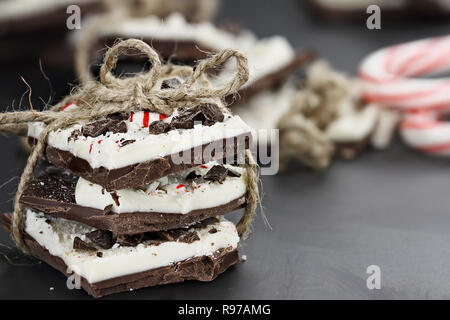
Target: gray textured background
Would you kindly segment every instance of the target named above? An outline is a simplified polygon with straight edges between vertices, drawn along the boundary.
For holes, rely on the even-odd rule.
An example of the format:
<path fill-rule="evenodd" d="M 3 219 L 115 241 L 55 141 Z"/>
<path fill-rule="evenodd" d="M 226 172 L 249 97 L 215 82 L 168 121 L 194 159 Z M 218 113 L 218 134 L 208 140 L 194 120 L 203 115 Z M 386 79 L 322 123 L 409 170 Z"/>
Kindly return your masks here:
<path fill-rule="evenodd" d="M 259 215 L 256 219 L 254 233 L 241 252 L 249 257 L 246 262 L 240 263 L 211 283 L 192 282 L 139 290 L 135 292 L 115 295 L 107 298 L 140 299 L 154 298 L 257 299 L 291 299 L 450 298 L 450 196 L 449 161 L 431 158 L 410 151 L 397 141 L 392 148 L 384 152 L 367 151 L 353 162 L 336 161 L 327 172 L 318 174 L 293 166 L 286 172 L 275 176 L 263 177 L 263 205 L 274 230 L 266 229 Z M 233 21 L 252 29 L 260 36 L 283 34 L 298 48 L 313 47 L 336 67 L 351 73 L 356 71 L 358 63 L 363 57 L 379 47 L 409 40 L 449 33 L 450 23 L 442 21 L 383 21 L 382 31 L 368 31 L 363 23 L 324 23 L 314 19 L 300 1 L 251 1 L 225 0 L 217 19 L 222 22 Z M 88 298 L 84 292 L 66 290 L 64 277 L 46 265 L 23 259 L 7 246 L 13 246 L 5 232 L 0 231 L 0 251 L 13 260 L 11 264 L 0 255 L 0 298 Z M 48 95 L 48 86 L 35 64 L 2 66 L 0 74 L 0 105 L 7 106 L 18 101 L 25 88 L 18 75 L 23 75 L 32 86 L 35 104 L 40 94 L 45 99 Z M 1 155 L 0 185 L 18 174 L 25 162 L 25 156 L 20 150 L 15 139 L 0 137 Z M 366 287 L 366 267 L 373 264 L 380 265 L 382 276 L 382 289 L 370 291 Z M 67 90 L 67 83 L 74 75 L 46 69 L 57 95 Z M 2 211 L 11 211 L 13 194 L 17 179 L 1 187 L 0 206 Z"/>

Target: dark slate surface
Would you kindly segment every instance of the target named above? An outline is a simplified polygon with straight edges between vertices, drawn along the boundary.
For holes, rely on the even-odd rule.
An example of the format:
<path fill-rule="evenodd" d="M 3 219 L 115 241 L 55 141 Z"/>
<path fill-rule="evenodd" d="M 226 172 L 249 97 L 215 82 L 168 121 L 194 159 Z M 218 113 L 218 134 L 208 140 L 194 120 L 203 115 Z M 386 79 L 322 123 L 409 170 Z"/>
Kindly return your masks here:
<path fill-rule="evenodd" d="M 315 173 L 293 166 L 287 172 L 274 176 L 263 177 L 264 207 L 273 229 L 266 229 L 260 216 L 256 219 L 253 235 L 242 250 L 249 260 L 234 267 L 212 283 L 192 282 L 142 290 L 108 297 L 127 299 L 196 298 L 217 299 L 317 299 L 336 298 L 340 299 L 401 298 L 450 298 L 450 196 L 449 162 L 414 153 L 397 141 L 392 148 L 384 152 L 368 151 L 352 162 L 336 161 L 326 173 Z M 249 1 L 225 0 L 217 20 L 223 22 L 234 21 L 252 29 L 260 36 L 283 34 L 298 48 L 313 47 L 336 67 L 353 74 L 363 57 L 379 47 L 418 38 L 445 34 L 450 28 L 450 22 L 441 21 L 388 21 L 383 17 L 382 31 L 368 31 L 363 22 L 350 24 L 322 22 L 313 18 L 299 1 Z M 28 298 L 83 299 L 88 297 L 84 292 L 66 289 L 64 277 L 44 264 L 23 258 L 14 250 L 7 234 L 0 231 L 0 298 Z M 0 75 L 0 106 L 16 106 L 26 88 L 19 78 L 23 76 L 33 88 L 33 105 L 39 105 L 39 97 L 48 98 L 49 85 L 39 71 L 39 63 L 17 65 L 3 64 Z M 25 162 L 26 157 L 19 147 L 16 139 L 1 136 L 0 143 L 3 153 L 0 159 L 0 204 L 2 212 L 10 211 L 18 175 Z M 74 75 L 55 70 L 47 70 L 55 98 L 63 95 Z M 368 290 L 366 286 L 366 267 L 374 264 L 381 268 L 381 290 Z"/>

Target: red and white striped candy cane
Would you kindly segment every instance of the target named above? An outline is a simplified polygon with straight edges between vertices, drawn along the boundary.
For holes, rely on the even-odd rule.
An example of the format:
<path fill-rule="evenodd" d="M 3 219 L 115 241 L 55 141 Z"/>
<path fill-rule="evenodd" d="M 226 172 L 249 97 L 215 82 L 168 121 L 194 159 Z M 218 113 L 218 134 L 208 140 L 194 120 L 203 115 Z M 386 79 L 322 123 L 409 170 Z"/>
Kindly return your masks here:
<path fill-rule="evenodd" d="M 359 77 L 363 83 L 363 95 L 366 100 L 387 107 L 396 109 L 402 112 L 403 116 L 400 125 L 400 132 L 404 141 L 413 148 L 431 154 L 450 156 L 450 122 L 445 121 L 444 117 L 450 113 L 450 77 L 435 78 L 431 76 L 450 71 L 450 36 L 443 36 L 397 45 L 379 50 L 368 56 L 362 63 L 359 70 Z"/>

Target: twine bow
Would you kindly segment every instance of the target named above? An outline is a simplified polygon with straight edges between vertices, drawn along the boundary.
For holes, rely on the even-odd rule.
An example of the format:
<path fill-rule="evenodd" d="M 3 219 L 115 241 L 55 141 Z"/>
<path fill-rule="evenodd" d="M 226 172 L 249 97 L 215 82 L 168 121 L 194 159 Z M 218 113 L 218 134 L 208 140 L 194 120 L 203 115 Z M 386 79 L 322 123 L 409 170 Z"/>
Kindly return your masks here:
<path fill-rule="evenodd" d="M 197 105 L 206 99 L 222 98 L 237 91 L 248 79 L 248 70 L 246 57 L 236 50 L 228 49 L 199 62 L 194 68 L 169 65 L 163 65 L 158 55 L 152 48 L 142 41 L 134 39 L 130 39 L 118 43 L 107 51 L 100 72 L 100 81 L 91 80 L 85 83 L 73 93 L 48 110 L 38 112 L 34 110 L 4 113 L 0 114 L 0 131 L 7 132 L 13 132 L 14 126 L 23 126 L 30 122 L 42 122 L 47 125 L 41 134 L 28 159 L 20 180 L 17 192 L 14 199 L 14 207 L 12 229 L 12 235 L 18 247 L 25 253 L 29 252 L 23 237 L 24 220 L 23 205 L 18 201 L 32 178 L 35 167 L 43 153 L 48 135 L 52 131 L 77 123 L 91 120 L 114 113 L 139 111 L 143 109 L 170 115 L 174 109 L 181 106 L 189 108 Z M 247 184 L 248 188 L 246 208 L 242 218 L 237 225 L 239 236 L 243 239 L 248 232 L 259 199 L 257 167 L 250 153 L 247 149 L 245 157 L 247 172 Z M 133 77 L 121 79 L 114 76 L 112 72 L 116 66 L 119 54 L 130 48 L 135 49 L 147 55 L 151 65 L 149 72 L 137 74 Z M 228 82 L 218 87 L 211 86 L 207 80 L 205 72 L 209 69 L 219 67 L 232 58 L 235 58 L 237 69 L 235 76 Z M 176 75 L 182 77 L 186 80 L 176 89 L 160 89 L 155 86 L 161 78 Z M 75 101 L 79 107 L 61 111 L 62 106 Z"/>

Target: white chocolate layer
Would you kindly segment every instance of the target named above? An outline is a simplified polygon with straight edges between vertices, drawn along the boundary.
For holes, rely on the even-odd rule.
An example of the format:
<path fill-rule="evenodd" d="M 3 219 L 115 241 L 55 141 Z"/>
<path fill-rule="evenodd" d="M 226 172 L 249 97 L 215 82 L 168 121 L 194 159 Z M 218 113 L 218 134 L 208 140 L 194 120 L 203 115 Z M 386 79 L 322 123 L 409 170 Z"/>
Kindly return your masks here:
<path fill-rule="evenodd" d="M 100 0 L 75 0 L 77 1 L 70 0 L 2 0 L 0 3 L 0 19 L 11 18 L 23 17 L 29 15 L 34 15 L 68 6 L 72 4 L 82 4 L 92 2 L 96 2 Z"/>
<path fill-rule="evenodd" d="M 254 81 L 279 70 L 285 66 L 293 60 L 295 55 L 295 51 L 285 37 L 279 36 L 274 36 L 267 38 L 259 39 L 252 33 L 247 30 L 236 35 L 218 28 L 209 22 L 195 23 L 187 23 L 183 16 L 178 13 L 175 13 L 164 19 L 156 17 L 133 18 L 117 21 L 116 23 L 105 25 L 100 33 L 104 36 L 115 36 L 131 38 L 148 38 L 157 40 L 182 41 L 192 41 L 202 46 L 212 50 L 218 51 L 229 48 L 237 49 L 247 56 L 249 63 L 249 80 L 244 86 L 250 85 Z M 231 66 L 226 66 L 223 75 L 225 78 L 230 73 L 234 73 L 235 68 Z"/>
<path fill-rule="evenodd" d="M 350 113 L 343 115 L 329 125 L 324 134 L 334 142 L 340 143 L 361 141 L 369 136 L 374 129 L 378 115 L 378 110 L 376 106 L 372 105 L 367 105 L 361 111 Z"/>
<path fill-rule="evenodd" d="M 290 108 L 297 91 L 294 85 L 290 83 L 286 83 L 281 89 L 274 91 L 266 91 L 254 96 L 248 102 L 237 105 L 233 108 L 233 113 L 240 116 L 248 125 L 255 129 L 274 129 L 278 128 L 278 123 L 280 119 Z"/>
<path fill-rule="evenodd" d="M 75 156 L 87 161 L 92 168 L 104 167 L 109 170 L 147 161 L 188 150 L 201 145 L 249 133 L 253 131 L 238 116 L 226 115 L 223 122 L 218 122 L 211 126 L 196 125 L 193 129 L 174 130 L 158 135 L 149 134 L 148 128 L 143 123 L 144 112 L 133 113 L 133 120 L 129 119 L 125 121 L 129 131 L 125 133 L 107 133 L 94 138 L 81 136 L 77 139 L 68 140 L 73 130 L 80 130 L 82 125 L 78 124 L 51 132 L 48 137 L 48 145 L 61 150 L 69 152 Z M 45 126 L 43 123 L 29 123 L 28 128 L 28 136 L 38 138 Z M 150 123 L 159 120 L 159 113 L 148 113 Z M 135 142 L 121 147 L 121 140 L 135 140 Z M 161 121 L 169 121 L 176 113 L 171 116 Z"/>
<path fill-rule="evenodd" d="M 125 189 L 116 191 L 119 198 L 120 205 L 117 205 L 110 194 L 99 185 L 91 183 L 82 178 L 78 180 L 75 193 L 76 203 L 83 206 L 102 210 L 109 205 L 113 205 L 112 211 L 116 213 L 147 212 L 158 212 L 163 213 L 186 214 L 194 210 L 211 208 L 226 204 L 244 196 L 246 192 L 246 180 L 245 171 L 243 168 L 226 165 L 224 166 L 241 174 L 241 177 L 227 177 L 223 183 L 207 181 L 198 184 L 194 182 L 187 183 L 183 178 L 194 169 L 190 169 L 178 174 L 165 177 L 154 182 L 150 186 L 147 190 L 141 190 Z M 211 162 L 201 167 L 196 167 L 195 172 L 203 176 L 211 168 L 218 162 Z M 158 183 L 164 190 L 156 189 Z"/>
<path fill-rule="evenodd" d="M 26 224 L 25 231 L 44 248 L 48 250 L 51 255 L 61 258 L 72 271 L 84 278 L 90 283 L 94 283 L 113 278 L 128 275 L 170 265 L 174 263 L 196 257 L 213 255 L 217 250 L 229 247 L 236 248 L 239 241 L 238 235 L 234 224 L 222 218 L 218 222 L 196 231 L 200 239 L 191 243 L 187 243 L 172 241 L 162 243 L 157 246 L 144 242 L 135 247 L 123 247 L 116 244 L 109 250 L 98 250 L 104 255 L 100 258 L 96 256 L 96 252 L 73 250 L 73 239 L 77 236 L 85 241 L 85 234 L 95 229 L 82 224 L 60 218 L 50 218 L 40 213 L 34 212 L 28 209 L 26 213 Z M 213 228 L 218 229 L 217 233 L 208 233 Z M 46 223 L 46 219 L 51 219 L 51 224 Z"/>

